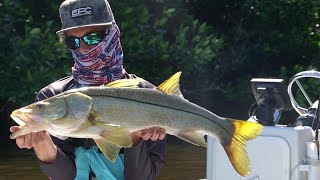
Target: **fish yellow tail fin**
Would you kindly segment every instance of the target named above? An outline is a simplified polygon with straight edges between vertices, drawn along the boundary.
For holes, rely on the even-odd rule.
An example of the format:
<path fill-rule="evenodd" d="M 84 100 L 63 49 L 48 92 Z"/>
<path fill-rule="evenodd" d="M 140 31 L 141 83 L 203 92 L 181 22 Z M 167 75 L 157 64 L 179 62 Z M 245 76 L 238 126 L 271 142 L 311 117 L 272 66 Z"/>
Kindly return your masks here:
<path fill-rule="evenodd" d="M 260 124 L 252 122 L 237 120 L 231 120 L 232 124 L 234 127 L 234 134 L 229 143 L 226 143 L 222 142 L 222 143 L 227 154 L 233 166 L 238 173 L 242 176 L 247 176 L 250 172 L 250 165 L 249 158 L 245 149 L 246 147 L 246 141 L 256 138 L 261 132 L 263 128 L 264 127 Z"/>

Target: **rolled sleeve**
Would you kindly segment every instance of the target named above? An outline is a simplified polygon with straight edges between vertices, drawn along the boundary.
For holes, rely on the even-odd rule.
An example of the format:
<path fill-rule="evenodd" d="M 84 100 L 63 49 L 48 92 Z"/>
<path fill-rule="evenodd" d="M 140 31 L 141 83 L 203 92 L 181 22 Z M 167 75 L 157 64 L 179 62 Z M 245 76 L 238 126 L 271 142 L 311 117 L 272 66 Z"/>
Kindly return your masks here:
<path fill-rule="evenodd" d="M 75 178 L 76 174 L 76 169 L 75 165 L 71 159 L 62 151 L 58 148 L 57 149 L 57 157 L 55 161 L 49 164 L 47 163 L 45 163 L 39 160 L 40 169 L 41 169 L 43 173 L 44 173 L 49 177 L 54 180 L 70 180 Z"/>
<path fill-rule="evenodd" d="M 39 160 L 40 170 L 41 168 L 42 172 L 52 179 L 55 180 L 70 180 L 75 178 L 76 176 L 76 170 L 75 159 L 74 148 L 72 145 L 70 138 L 66 140 L 61 140 L 52 136 L 51 137 L 53 141 L 57 146 L 57 156 L 55 160 L 51 163 L 45 163 Z"/>
<path fill-rule="evenodd" d="M 164 166 L 165 160 L 165 151 L 166 139 L 162 140 L 152 141 L 151 140 L 147 141 L 142 140 L 137 146 L 130 148 L 124 149 L 124 162 L 126 167 L 124 172 L 126 180 L 151 180 L 155 179 L 158 174 L 159 174 L 160 168 Z"/>

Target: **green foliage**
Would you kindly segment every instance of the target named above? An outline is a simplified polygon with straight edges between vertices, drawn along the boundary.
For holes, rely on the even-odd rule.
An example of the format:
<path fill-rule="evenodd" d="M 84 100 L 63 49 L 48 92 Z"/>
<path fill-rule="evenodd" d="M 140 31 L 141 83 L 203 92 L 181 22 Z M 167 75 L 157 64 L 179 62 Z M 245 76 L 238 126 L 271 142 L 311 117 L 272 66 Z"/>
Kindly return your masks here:
<path fill-rule="evenodd" d="M 0 101 L 10 101 L 22 105 L 32 102 L 36 92 L 44 86 L 52 81 L 56 80 L 66 75 L 70 68 L 71 62 L 66 49 L 63 45 L 59 44 L 58 39 L 55 34 L 57 24 L 55 24 L 53 20 L 43 20 L 43 22 L 35 21 L 39 15 L 35 16 L 30 16 L 29 7 L 22 2 L 5 0 L 2 5 L 6 11 L 2 12 L 0 20 L 1 32 L 4 32 L 4 35 L 0 37 L 1 40 L 2 50 L 0 54 L 1 64 L 0 76 L 2 77 L 0 80 L 1 87 L 0 92 L 1 96 Z M 51 3 L 44 3 L 44 5 L 48 5 Z"/>
<path fill-rule="evenodd" d="M 319 18 L 319 1 L 315 0 L 221 0 L 217 1 L 205 0 L 202 1 L 190 0 L 189 6 L 200 20 L 206 22 L 212 26 L 224 40 L 225 47 L 219 54 L 216 64 L 211 65 L 210 68 L 215 69 L 213 77 L 219 76 L 219 81 L 224 80 L 224 84 L 215 81 L 227 97 L 233 99 L 241 99 L 245 100 L 251 92 L 248 88 L 250 79 L 254 77 L 273 78 L 282 78 L 287 79 L 299 71 L 294 66 L 301 65 L 300 70 L 307 70 L 310 66 L 315 67 L 319 67 L 319 43 L 320 39 Z"/>
<path fill-rule="evenodd" d="M 150 1 L 146 0 L 142 1 L 111 1 L 111 5 L 115 14 L 116 20 L 120 27 L 122 33 L 121 38 L 125 54 L 124 63 L 128 71 L 142 76 L 155 83 L 160 83 L 165 78 L 177 71 L 183 71 L 183 77 L 187 79 L 198 78 L 194 76 L 203 73 L 202 67 L 214 62 L 216 56 L 222 45 L 222 40 L 212 34 L 212 29 L 205 23 L 201 23 L 188 13 L 184 7 L 184 1 L 180 0 L 176 1 Z"/>

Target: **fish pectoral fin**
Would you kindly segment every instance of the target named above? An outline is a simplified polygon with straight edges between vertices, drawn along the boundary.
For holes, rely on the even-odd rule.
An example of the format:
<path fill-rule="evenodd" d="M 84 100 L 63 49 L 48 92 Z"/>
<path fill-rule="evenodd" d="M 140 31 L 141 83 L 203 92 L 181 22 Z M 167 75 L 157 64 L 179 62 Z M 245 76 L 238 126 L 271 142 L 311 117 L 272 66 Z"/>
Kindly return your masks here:
<path fill-rule="evenodd" d="M 94 139 L 95 142 L 100 150 L 110 161 L 114 162 L 116 159 L 119 152 L 121 148 L 121 146 L 115 144 L 103 138 L 98 138 L 100 139 Z"/>
<path fill-rule="evenodd" d="M 107 125 L 103 125 L 105 126 L 104 129 L 100 135 L 100 136 L 109 141 L 112 143 L 113 143 L 122 147 L 129 148 L 132 146 L 132 142 L 129 129 L 124 127 L 119 126 Z"/>
<path fill-rule="evenodd" d="M 140 83 L 144 81 L 146 81 L 141 78 L 137 78 L 133 79 L 122 79 L 114 81 L 111 82 L 105 85 L 104 86 L 116 88 L 139 88 Z"/>
<path fill-rule="evenodd" d="M 156 88 L 166 94 L 171 95 L 175 95 L 183 98 L 183 96 L 180 89 L 180 83 L 179 83 L 181 75 L 181 72 L 179 71 L 170 77 L 169 79 L 165 81 Z"/>
<path fill-rule="evenodd" d="M 198 146 L 207 147 L 207 143 L 205 141 L 204 136 L 205 136 L 204 132 L 198 131 L 194 131 L 190 132 L 180 132 L 176 135 L 174 135 L 181 139 L 190 143 Z"/>
<path fill-rule="evenodd" d="M 262 131 L 263 127 L 261 124 L 252 122 L 237 120 L 233 120 L 231 121 L 234 127 L 234 132 L 230 142 L 226 142 L 220 141 L 223 146 L 233 166 L 238 173 L 242 176 L 247 176 L 250 172 L 250 165 L 249 158 L 245 149 L 246 147 L 246 141 L 256 138 L 260 133 Z"/>

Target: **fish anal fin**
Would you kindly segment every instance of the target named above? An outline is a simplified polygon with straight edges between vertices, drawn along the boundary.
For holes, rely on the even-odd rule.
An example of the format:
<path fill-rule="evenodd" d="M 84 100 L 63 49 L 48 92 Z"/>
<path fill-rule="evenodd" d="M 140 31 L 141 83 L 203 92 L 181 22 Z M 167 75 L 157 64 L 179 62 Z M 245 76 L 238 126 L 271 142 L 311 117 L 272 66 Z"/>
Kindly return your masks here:
<path fill-rule="evenodd" d="M 190 132 L 180 132 L 176 135 L 174 135 L 181 139 L 190 143 L 198 146 L 207 147 L 207 143 L 205 141 L 204 136 L 205 136 L 204 132 L 200 131 L 194 131 Z"/>
<path fill-rule="evenodd" d="M 139 88 L 140 83 L 144 81 L 142 78 L 137 78 L 133 79 L 122 79 L 110 82 L 110 83 L 104 85 L 108 87 L 119 88 Z"/>
<path fill-rule="evenodd" d="M 94 139 L 95 142 L 100 150 L 110 161 L 114 162 L 116 159 L 119 152 L 121 148 L 121 146 L 114 144 L 110 142 L 103 138 L 98 138 L 100 139 Z"/>
<path fill-rule="evenodd" d="M 181 75 L 181 70 L 173 75 L 167 80 L 165 81 L 156 88 L 166 94 L 171 95 L 175 95 L 180 97 L 184 97 L 183 96 L 180 90 L 180 83 L 179 83 Z"/>
<path fill-rule="evenodd" d="M 242 176 L 247 176 L 250 172 L 250 163 L 248 155 L 245 149 L 246 147 L 246 141 L 256 138 L 259 135 L 263 128 L 264 127 L 260 124 L 252 122 L 236 120 L 231 120 L 232 124 L 234 127 L 234 132 L 233 137 L 232 137 L 230 142 L 221 142 L 228 156 L 231 163 L 237 172 Z"/>

